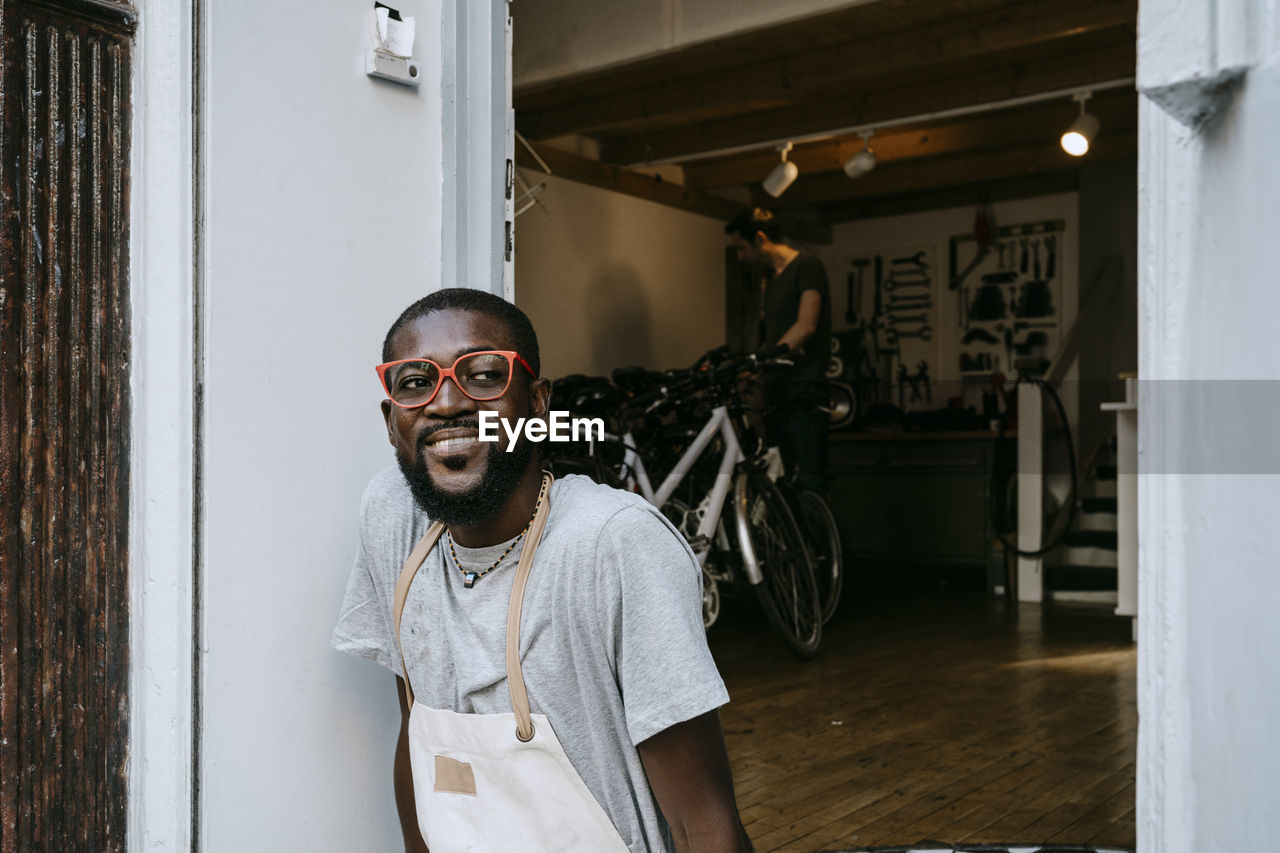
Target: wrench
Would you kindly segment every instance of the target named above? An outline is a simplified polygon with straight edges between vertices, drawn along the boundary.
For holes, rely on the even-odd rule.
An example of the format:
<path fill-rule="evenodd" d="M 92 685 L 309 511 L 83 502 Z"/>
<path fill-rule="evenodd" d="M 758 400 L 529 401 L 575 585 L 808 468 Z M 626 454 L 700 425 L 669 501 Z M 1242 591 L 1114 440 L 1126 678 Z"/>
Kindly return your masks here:
<path fill-rule="evenodd" d="M 889 300 L 891 303 L 910 302 L 925 302 L 931 300 L 931 295 L 927 294 L 920 294 L 900 293 L 891 295 Z"/>
<path fill-rule="evenodd" d="M 928 324 L 929 320 L 928 314 L 922 314 L 907 316 L 903 316 L 890 314 L 888 322 L 892 325 L 910 323 L 915 323 Z"/>
<path fill-rule="evenodd" d="M 919 280 L 900 281 L 891 276 L 883 284 L 884 289 L 891 292 L 896 288 L 921 287 L 927 288 L 931 286 L 931 281 L 927 278 Z"/>
<path fill-rule="evenodd" d="M 920 250 L 913 255 L 905 257 L 895 258 L 891 261 L 895 265 L 912 265 L 923 268 L 927 268 L 925 257 L 926 253 L 925 250 Z"/>
<path fill-rule="evenodd" d="M 890 328 L 886 330 L 886 341 L 891 345 L 895 344 L 902 338 L 915 337 L 928 342 L 931 338 L 932 331 L 930 326 L 926 325 L 919 329 L 912 331 L 900 331 L 895 328 Z"/>

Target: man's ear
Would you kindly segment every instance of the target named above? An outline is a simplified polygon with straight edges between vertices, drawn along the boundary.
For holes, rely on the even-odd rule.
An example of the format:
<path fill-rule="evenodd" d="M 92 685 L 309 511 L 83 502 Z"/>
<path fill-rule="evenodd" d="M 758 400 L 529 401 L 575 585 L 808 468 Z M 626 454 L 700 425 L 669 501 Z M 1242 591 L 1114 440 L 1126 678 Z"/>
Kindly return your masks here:
<path fill-rule="evenodd" d="M 381 403 L 381 408 L 387 430 L 389 441 L 394 448 L 396 445 L 396 441 L 392 426 L 392 422 L 395 406 L 389 399 L 384 399 Z"/>
<path fill-rule="evenodd" d="M 757 249 L 762 249 L 766 240 L 766 237 L 762 231 L 757 231 L 753 234 L 752 243 L 753 247 Z"/>
<path fill-rule="evenodd" d="M 537 417 L 545 419 L 549 413 L 550 398 L 552 381 L 543 377 L 532 381 L 530 388 L 530 395 L 532 412 Z"/>

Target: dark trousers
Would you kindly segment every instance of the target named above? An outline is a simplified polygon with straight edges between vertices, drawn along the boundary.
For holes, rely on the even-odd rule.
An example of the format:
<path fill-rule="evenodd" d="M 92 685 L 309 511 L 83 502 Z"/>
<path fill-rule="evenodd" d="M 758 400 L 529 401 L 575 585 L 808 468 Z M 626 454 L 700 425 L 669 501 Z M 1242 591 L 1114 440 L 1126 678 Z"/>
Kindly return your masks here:
<path fill-rule="evenodd" d="M 789 383 L 783 387 L 771 389 L 768 395 L 769 413 L 766 423 L 769 441 L 779 447 L 788 472 L 802 488 L 823 492 L 825 488 L 827 461 L 827 436 L 829 416 L 823 409 L 827 402 L 825 382 L 819 381 Z"/>

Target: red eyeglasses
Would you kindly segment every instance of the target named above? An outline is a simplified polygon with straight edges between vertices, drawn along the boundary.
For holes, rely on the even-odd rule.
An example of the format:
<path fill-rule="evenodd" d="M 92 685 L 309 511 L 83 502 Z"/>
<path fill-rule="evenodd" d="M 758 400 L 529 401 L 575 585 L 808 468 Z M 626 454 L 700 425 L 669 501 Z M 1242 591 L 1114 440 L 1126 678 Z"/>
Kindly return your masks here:
<path fill-rule="evenodd" d="M 430 403 L 438 393 L 445 379 L 451 378 L 458 389 L 469 398 L 478 401 L 490 401 L 502 396 L 508 391 L 516 361 L 536 379 L 536 374 L 524 358 L 514 351 L 480 351 L 460 355 L 448 369 L 429 359 L 405 359 L 377 365 L 376 370 L 388 398 L 395 404 L 403 408 L 416 408 Z"/>

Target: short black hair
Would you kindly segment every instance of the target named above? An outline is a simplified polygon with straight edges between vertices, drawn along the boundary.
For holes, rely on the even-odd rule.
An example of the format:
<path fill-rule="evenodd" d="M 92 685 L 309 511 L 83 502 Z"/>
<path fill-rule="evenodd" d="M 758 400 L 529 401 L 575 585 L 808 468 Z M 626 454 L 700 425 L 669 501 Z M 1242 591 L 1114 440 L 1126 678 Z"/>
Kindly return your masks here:
<path fill-rule="evenodd" d="M 741 212 L 726 224 L 724 229 L 725 233 L 738 236 L 749 243 L 753 242 L 756 232 L 763 232 L 767 239 L 774 243 L 780 243 L 782 239 L 781 229 L 775 212 L 765 208 L 755 207 Z"/>
<path fill-rule="evenodd" d="M 461 310 L 482 313 L 501 320 L 507 327 L 517 351 L 528 362 L 536 376 L 540 375 L 540 356 L 537 338 L 531 322 L 526 314 L 513 304 L 498 296 L 486 291 L 468 288 L 446 288 L 434 292 L 418 300 L 405 309 L 387 332 L 382 349 L 382 359 L 384 363 L 392 360 L 393 350 L 393 339 L 402 328 L 422 317 L 441 310 Z"/>

